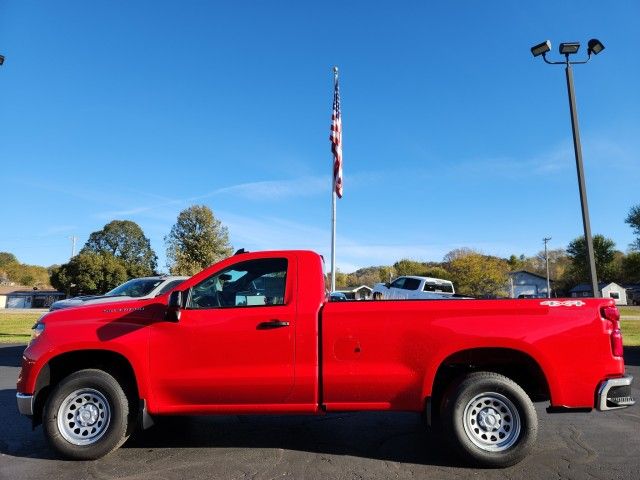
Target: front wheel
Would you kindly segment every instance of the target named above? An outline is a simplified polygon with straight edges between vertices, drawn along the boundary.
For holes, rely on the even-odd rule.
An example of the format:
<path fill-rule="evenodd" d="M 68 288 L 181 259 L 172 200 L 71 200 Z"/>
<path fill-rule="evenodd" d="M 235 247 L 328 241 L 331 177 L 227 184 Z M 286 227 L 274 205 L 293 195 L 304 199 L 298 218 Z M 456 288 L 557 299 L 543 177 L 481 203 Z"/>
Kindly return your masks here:
<path fill-rule="evenodd" d="M 534 445 L 537 434 L 537 416 L 531 400 L 520 386 L 505 376 L 490 372 L 476 372 L 466 376 L 450 388 L 444 399 L 442 416 L 444 431 L 448 441 L 464 458 L 471 459 L 473 463 L 488 467 L 506 467 L 516 464 L 528 454 Z"/>
<path fill-rule="evenodd" d="M 129 411 L 128 400 L 122 388 L 115 378 L 104 371 L 95 369 L 86 369 L 73 373 L 61 381 L 54 389 L 48 398 L 43 411 L 43 430 L 48 443 L 60 454 L 66 458 L 84 460 L 96 459 L 106 455 L 120 446 L 127 438 Z"/>

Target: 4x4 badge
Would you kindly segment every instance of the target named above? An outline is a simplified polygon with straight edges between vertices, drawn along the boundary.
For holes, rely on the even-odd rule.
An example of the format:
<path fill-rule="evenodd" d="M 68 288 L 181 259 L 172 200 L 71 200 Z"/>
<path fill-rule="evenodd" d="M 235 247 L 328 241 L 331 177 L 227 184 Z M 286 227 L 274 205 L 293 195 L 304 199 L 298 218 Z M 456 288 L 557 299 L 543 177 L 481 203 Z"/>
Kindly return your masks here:
<path fill-rule="evenodd" d="M 555 300 L 550 300 L 541 302 L 540 301 L 540 305 L 546 305 L 551 307 L 566 306 L 570 307 L 573 306 L 580 307 L 586 305 L 586 303 L 580 300 L 557 301 Z"/>

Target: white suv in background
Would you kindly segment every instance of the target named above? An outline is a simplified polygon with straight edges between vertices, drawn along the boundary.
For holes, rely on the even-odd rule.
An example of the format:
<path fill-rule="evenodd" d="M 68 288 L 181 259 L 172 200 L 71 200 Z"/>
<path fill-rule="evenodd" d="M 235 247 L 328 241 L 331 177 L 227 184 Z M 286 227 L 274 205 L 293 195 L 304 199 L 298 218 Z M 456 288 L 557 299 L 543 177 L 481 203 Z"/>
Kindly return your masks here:
<path fill-rule="evenodd" d="M 182 276 L 167 276 L 144 277 L 130 280 L 110 291 L 102 295 L 97 295 L 81 296 L 54 302 L 50 307 L 50 311 L 66 308 L 105 303 L 124 301 L 135 299 L 152 298 L 166 293 L 190 277 Z"/>
<path fill-rule="evenodd" d="M 448 299 L 453 297 L 455 293 L 454 287 L 452 281 L 441 279 L 428 277 L 414 276 L 402 276 L 390 283 L 379 283 L 374 286 L 373 293 L 380 292 L 383 299 Z"/>

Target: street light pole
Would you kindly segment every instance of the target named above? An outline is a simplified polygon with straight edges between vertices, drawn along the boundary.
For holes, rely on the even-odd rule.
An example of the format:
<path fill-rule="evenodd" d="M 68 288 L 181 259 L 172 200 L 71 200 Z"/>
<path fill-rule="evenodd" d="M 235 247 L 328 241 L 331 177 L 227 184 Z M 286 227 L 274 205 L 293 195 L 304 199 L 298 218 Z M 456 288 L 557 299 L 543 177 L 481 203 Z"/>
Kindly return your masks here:
<path fill-rule="evenodd" d="M 589 273 L 594 298 L 600 297 L 600 293 L 598 287 L 592 236 L 591 231 L 583 163 L 577 113 L 573 79 L 573 71 L 567 55 L 566 67 L 565 68 L 571 119 L 574 149 L 577 171 L 584 232 Z"/>
<path fill-rule="evenodd" d="M 570 61 L 570 55 L 576 54 L 580 47 L 580 42 L 566 42 L 559 45 L 559 53 L 565 56 L 565 61 L 551 61 L 546 58 L 546 54 L 551 50 L 551 42 L 547 40 L 531 48 L 532 54 L 536 57 L 541 55 L 545 63 L 555 65 L 565 65 L 566 78 L 568 91 L 574 149 L 577 170 L 582 216 L 589 274 L 594 297 L 600 297 L 598 286 L 597 276 L 589 216 L 586 188 L 578 123 L 573 77 L 572 64 L 586 64 L 590 59 L 592 54 L 598 55 L 605 47 L 598 39 L 590 39 L 588 43 L 587 59 L 582 61 Z"/>

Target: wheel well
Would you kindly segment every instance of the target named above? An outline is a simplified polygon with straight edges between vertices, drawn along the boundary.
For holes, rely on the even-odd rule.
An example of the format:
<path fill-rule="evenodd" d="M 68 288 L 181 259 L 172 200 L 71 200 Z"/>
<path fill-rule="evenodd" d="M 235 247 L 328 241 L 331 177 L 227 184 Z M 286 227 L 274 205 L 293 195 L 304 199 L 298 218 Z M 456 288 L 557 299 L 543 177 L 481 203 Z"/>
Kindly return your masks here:
<path fill-rule="evenodd" d="M 38 376 L 35 387 L 36 396 L 34 406 L 34 425 L 40 423 L 44 406 L 47 398 L 52 389 L 63 379 L 74 372 L 86 369 L 100 369 L 112 375 L 119 382 L 133 407 L 137 405 L 139 397 L 135 375 L 132 366 L 124 356 L 116 352 L 105 350 L 84 350 L 64 353 L 53 358 L 43 367 Z"/>
<path fill-rule="evenodd" d="M 550 399 L 549 387 L 543 371 L 537 362 L 526 353 L 516 350 L 504 348 L 477 348 L 458 352 L 446 358 L 441 364 L 435 376 L 432 391 L 432 404 L 434 405 L 441 400 L 442 395 L 448 386 L 457 378 L 474 371 L 489 371 L 501 374 L 511 379 L 521 386 L 533 401 L 544 401 Z"/>

